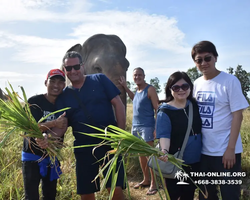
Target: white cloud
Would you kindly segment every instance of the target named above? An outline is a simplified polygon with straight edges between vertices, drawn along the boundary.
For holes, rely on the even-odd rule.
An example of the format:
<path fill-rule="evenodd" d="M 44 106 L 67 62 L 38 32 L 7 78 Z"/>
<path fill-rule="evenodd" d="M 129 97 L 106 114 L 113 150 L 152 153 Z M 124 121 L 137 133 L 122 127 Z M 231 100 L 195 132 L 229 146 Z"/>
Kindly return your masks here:
<path fill-rule="evenodd" d="M 185 34 L 177 28 L 177 20 L 173 18 L 168 18 L 164 16 L 158 15 L 149 15 L 145 13 L 141 12 L 131 12 L 109 11 L 103 11 L 105 12 L 89 13 L 85 13 L 83 20 L 82 18 L 83 23 L 77 27 L 74 28 L 74 33 L 71 34 L 72 36 L 83 37 L 91 30 L 94 35 L 97 31 L 106 33 L 119 35 L 129 46 L 138 46 L 146 48 L 150 47 L 151 48 L 159 49 L 172 50 L 176 52 L 181 52 L 185 51 L 184 47 L 185 43 L 183 41 Z"/>
<path fill-rule="evenodd" d="M 0 79 L 1 80 L 8 80 L 12 79 L 12 81 L 16 81 L 17 82 L 20 80 L 27 80 L 28 78 L 39 77 L 44 77 L 44 75 L 40 74 L 35 74 L 19 73 L 11 71 L 0 71 L 1 76 Z"/>
<path fill-rule="evenodd" d="M 0 34 L 3 39 L 3 44 L 10 46 L 14 46 L 17 51 L 15 59 L 23 62 L 51 64 L 54 65 L 60 62 L 63 54 L 72 46 L 77 43 L 82 43 L 89 37 L 97 33 L 116 34 L 121 38 L 127 47 L 128 56 L 130 56 L 133 61 L 133 58 L 138 60 L 153 55 L 146 55 L 150 52 L 143 50 L 149 48 L 153 51 L 159 49 L 170 51 L 173 53 L 186 53 L 187 49 L 183 41 L 185 35 L 178 28 L 176 19 L 163 16 L 149 15 L 145 13 L 135 12 L 105 11 L 106 12 L 101 12 L 82 14 L 78 14 L 82 20 L 81 24 L 73 28 L 73 32 L 69 35 L 75 38 L 73 39 L 49 39 L 36 36 L 18 35 L 7 32 L 0 32 Z"/>
<path fill-rule="evenodd" d="M 2 38 L 2 44 L 7 44 L 2 47 L 12 47 L 12 51 L 16 50 L 15 55 L 9 56 L 14 60 L 19 61 L 25 63 L 34 63 L 39 64 L 50 65 L 60 67 L 62 57 L 69 48 L 78 42 L 77 40 L 49 39 L 36 36 L 18 35 L 13 34 L 6 32 L 1 32 L 0 34 Z"/>
<path fill-rule="evenodd" d="M 66 2 L 68 1 L 56 0 L 52 0 L 54 1 L 48 0 L 20 0 L 18 1 L 15 0 L 15 2 L 18 2 L 19 5 L 27 8 L 46 8 L 54 5 L 58 6 L 67 4 Z"/>
<path fill-rule="evenodd" d="M 10 89 L 9 83 L 11 84 L 14 90 L 20 94 L 22 94 L 20 87 L 21 86 L 23 87 L 25 91 L 27 96 L 30 97 L 36 94 L 44 93 L 46 92 L 46 88 L 44 84 L 44 81 L 46 77 L 46 74 L 28 73 L 21 73 L 10 71 L 0 71 L 1 76 L 0 77 L 0 88 L 6 93 L 5 87 L 9 88 Z"/>
<path fill-rule="evenodd" d="M 79 12 L 81 13 L 85 12 L 91 8 L 92 4 L 87 0 L 76 0 L 72 1 L 60 0 L 52 0 L 54 1 L 48 0 L 9 0 L 7 1 L 1 1 L 0 11 L 1 15 L 0 22 L 15 21 L 35 21 L 39 20 L 52 21 L 57 21 L 64 20 L 71 21 L 71 18 L 76 19 L 73 15 Z"/>
<path fill-rule="evenodd" d="M 92 5 L 86 1 L 79 0 L 71 2 L 58 1 L 57 7 L 62 7 L 60 12 L 53 10 L 53 1 L 43 0 L 16 1 L 10 0 L 10 4 L 5 3 L 0 8 L 0 12 L 5 18 L 1 17 L 0 22 L 4 20 L 4 22 L 11 21 L 35 21 L 36 23 L 30 23 L 29 25 L 36 29 L 37 21 L 44 20 L 48 23 L 55 22 L 74 22 L 64 27 L 69 31 L 74 30 L 68 35 L 64 35 L 63 39 L 44 38 L 42 34 L 33 35 L 19 35 L 10 31 L 0 30 L 1 43 L 0 48 L 11 47 L 12 54 L 9 55 L 9 59 L 16 61 L 20 66 L 25 64 L 30 66 L 28 71 L 32 74 L 28 77 L 23 74 L 20 67 L 11 68 L 15 73 L 5 74 L 0 80 L 11 80 L 20 82 L 24 81 L 23 85 L 27 86 L 26 82 L 31 80 L 30 77 L 37 78 L 35 85 L 40 84 L 44 81 L 44 76 L 50 68 L 59 68 L 64 54 L 70 47 L 78 43 L 82 44 L 89 37 L 97 33 L 112 34 L 118 35 L 123 41 L 127 48 L 127 58 L 131 64 L 127 74 L 128 80 L 132 81 L 132 69 L 139 66 L 145 69 L 146 77 L 148 81 L 152 78 L 159 77 L 161 83 L 166 81 L 169 74 L 179 69 L 185 68 L 187 62 L 190 58 L 186 56 L 190 49 L 185 42 L 185 35 L 178 27 L 178 21 L 174 18 L 170 18 L 160 15 L 150 15 L 142 11 L 128 12 L 114 11 L 92 12 L 88 12 Z M 30 90 L 29 94 L 33 94 L 38 88 Z M 15 3 L 13 11 L 9 5 Z M 45 87 L 39 85 L 40 89 Z M 37 74 L 38 70 L 41 74 Z"/>

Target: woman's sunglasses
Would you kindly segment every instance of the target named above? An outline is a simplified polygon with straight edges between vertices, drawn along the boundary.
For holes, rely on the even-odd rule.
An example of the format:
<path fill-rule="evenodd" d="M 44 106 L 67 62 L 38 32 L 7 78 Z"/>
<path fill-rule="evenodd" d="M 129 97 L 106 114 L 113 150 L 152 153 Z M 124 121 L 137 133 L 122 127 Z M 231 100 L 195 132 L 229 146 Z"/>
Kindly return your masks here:
<path fill-rule="evenodd" d="M 195 60 L 194 61 L 198 64 L 202 64 L 203 60 L 206 62 L 210 62 L 212 58 L 212 56 L 208 56 L 206 57 L 202 58 L 204 59 L 200 58 L 199 58 Z"/>
<path fill-rule="evenodd" d="M 174 85 L 170 88 L 175 92 L 179 92 L 181 88 L 183 91 L 187 91 L 190 87 L 189 84 L 185 83 L 181 85 Z"/>
<path fill-rule="evenodd" d="M 82 64 L 76 64 L 78 65 L 70 66 L 64 66 L 66 70 L 67 71 L 71 71 L 73 67 L 75 71 L 76 70 L 79 70 L 81 65 Z"/>

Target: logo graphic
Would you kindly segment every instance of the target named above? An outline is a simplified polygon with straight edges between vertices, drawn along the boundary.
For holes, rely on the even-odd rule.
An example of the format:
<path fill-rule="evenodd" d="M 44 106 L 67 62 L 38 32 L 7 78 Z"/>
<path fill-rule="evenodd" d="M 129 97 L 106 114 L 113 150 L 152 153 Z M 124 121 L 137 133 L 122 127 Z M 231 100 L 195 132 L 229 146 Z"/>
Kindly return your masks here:
<path fill-rule="evenodd" d="M 47 121 L 52 121 L 56 119 L 55 115 L 54 114 L 49 116 L 48 116 L 46 120 Z M 52 112 L 47 111 L 43 111 L 43 117 L 44 117 L 50 114 Z"/>
<path fill-rule="evenodd" d="M 198 91 L 196 97 L 199 108 L 200 115 L 202 119 L 202 128 L 208 129 L 212 129 L 213 127 L 213 114 L 215 107 L 215 94 L 214 92 L 204 91 Z"/>
<path fill-rule="evenodd" d="M 175 177 L 173 178 L 176 178 L 180 181 L 176 183 L 179 185 L 189 185 L 189 183 L 183 181 L 186 180 L 189 178 L 189 175 L 186 173 L 180 170 L 175 173 Z"/>

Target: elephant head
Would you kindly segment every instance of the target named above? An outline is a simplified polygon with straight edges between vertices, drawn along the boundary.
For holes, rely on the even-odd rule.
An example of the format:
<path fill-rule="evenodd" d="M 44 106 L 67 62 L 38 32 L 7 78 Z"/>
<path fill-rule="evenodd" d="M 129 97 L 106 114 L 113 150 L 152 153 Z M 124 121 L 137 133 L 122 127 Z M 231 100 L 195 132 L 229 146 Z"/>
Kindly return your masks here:
<path fill-rule="evenodd" d="M 120 76 L 124 76 L 126 79 L 126 72 L 129 66 L 129 61 L 125 58 L 126 54 L 126 47 L 120 38 L 116 35 L 112 35 L 96 34 L 91 37 L 84 42 L 83 45 L 77 44 L 72 47 L 67 51 L 75 51 L 79 52 L 82 56 L 84 65 L 84 70 L 86 74 L 90 74 L 101 73 L 105 74 L 118 88 L 121 92 L 121 98 L 125 106 L 126 104 L 126 93 L 123 87 L 119 84 L 118 79 L 119 81 Z"/>

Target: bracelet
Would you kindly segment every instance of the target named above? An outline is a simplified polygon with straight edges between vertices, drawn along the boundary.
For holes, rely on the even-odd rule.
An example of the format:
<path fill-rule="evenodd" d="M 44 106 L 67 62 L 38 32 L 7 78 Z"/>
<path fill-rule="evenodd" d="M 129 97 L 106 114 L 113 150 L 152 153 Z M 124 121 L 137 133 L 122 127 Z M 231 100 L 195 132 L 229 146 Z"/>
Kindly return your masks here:
<path fill-rule="evenodd" d="M 162 149 L 165 151 L 168 153 L 170 152 L 166 149 Z"/>

